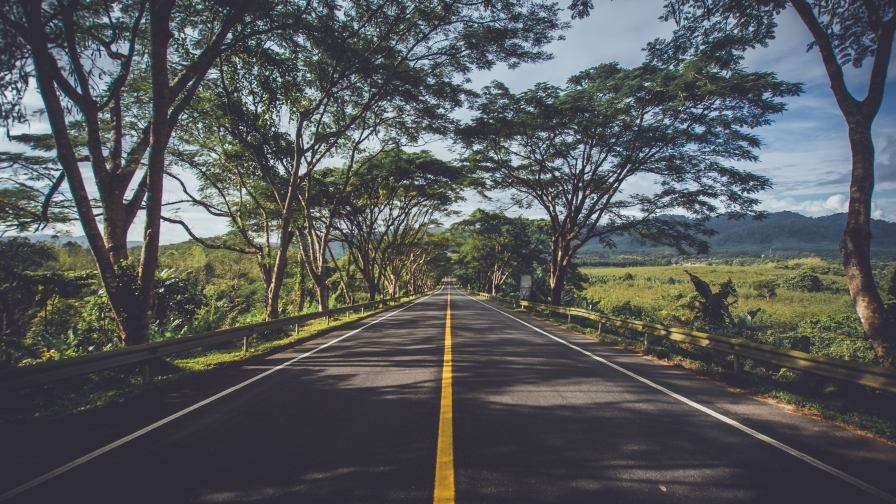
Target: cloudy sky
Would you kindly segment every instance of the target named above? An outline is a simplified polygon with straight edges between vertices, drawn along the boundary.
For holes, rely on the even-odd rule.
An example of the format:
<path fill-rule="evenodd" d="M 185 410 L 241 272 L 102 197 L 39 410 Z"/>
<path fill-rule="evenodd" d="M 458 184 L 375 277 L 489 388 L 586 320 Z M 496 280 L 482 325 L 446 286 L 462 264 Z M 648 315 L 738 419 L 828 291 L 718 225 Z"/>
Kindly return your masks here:
<path fill-rule="evenodd" d="M 850 168 L 850 153 L 845 122 L 836 105 L 818 53 L 804 51 L 811 36 L 794 12 L 788 9 L 779 20 L 778 38 L 767 47 L 749 53 L 746 62 L 749 69 L 776 72 L 781 79 L 804 82 L 805 94 L 788 100 L 788 110 L 777 118 L 774 124 L 757 131 L 764 141 L 759 162 L 738 166 L 772 178 L 775 187 L 761 196 L 764 209 L 771 211 L 789 210 L 810 216 L 821 216 L 846 211 Z M 596 8 L 589 18 L 575 22 L 563 41 L 556 42 L 548 48 L 556 56 L 552 61 L 511 70 L 501 68 L 472 75 L 473 87 L 479 88 L 494 80 L 504 81 L 514 92 L 523 91 L 538 82 L 563 84 L 570 75 L 602 63 L 615 61 L 626 67 L 636 66 L 644 60 L 643 46 L 655 37 L 668 37 L 674 27 L 657 19 L 662 11 L 663 0 L 595 0 Z M 875 217 L 896 222 L 896 69 L 896 65 L 891 65 L 883 107 L 874 123 L 873 133 L 877 154 L 876 170 Z M 226 230 L 226 223 L 211 217 L 198 209 L 182 208 L 181 215 L 204 235 L 215 235 Z M 849 87 L 858 98 L 864 97 L 869 68 L 855 69 L 846 68 Z M 178 242 L 187 238 L 179 227 L 163 224 L 162 242 Z M 440 156 L 451 157 L 446 145 L 436 143 L 426 147 Z M 460 211 L 467 211 L 482 203 L 472 200 L 458 207 Z M 138 223 L 132 228 L 131 239 L 139 239 L 143 226 Z M 35 132 L 45 128 L 45 124 L 31 123 L 30 130 Z M 82 234 L 80 229 L 73 229 L 72 234 Z M 0 150 L 9 146 L 0 142 Z M 23 131 L 24 127 L 11 132 Z"/>
<path fill-rule="evenodd" d="M 760 161 L 738 166 L 772 178 L 775 188 L 762 195 L 764 209 L 771 211 L 789 210 L 810 216 L 819 216 L 846 211 L 851 160 L 846 124 L 836 104 L 819 55 L 816 51 L 806 53 L 805 47 L 812 38 L 794 11 L 788 10 L 780 17 L 777 38 L 766 48 L 760 48 L 747 54 L 746 65 L 750 70 L 774 71 L 781 79 L 804 82 L 805 94 L 787 100 L 788 110 L 777 117 L 774 124 L 757 131 L 765 143 L 760 152 Z M 674 25 L 656 20 L 662 12 L 663 0 L 598 0 L 591 17 L 574 23 L 565 40 L 554 43 L 550 48 L 556 57 L 552 61 L 511 71 L 504 69 L 476 75 L 472 82 L 478 88 L 493 80 L 502 80 L 516 93 L 528 88 L 537 82 L 564 83 L 567 77 L 583 69 L 613 60 L 628 68 L 643 63 L 643 48 L 648 41 L 671 34 Z M 884 103 L 873 127 L 877 158 L 876 166 L 875 217 L 896 222 L 896 76 L 896 65 L 891 64 Z M 864 98 L 869 68 L 868 64 L 862 69 L 846 68 L 850 89 L 858 99 Z"/>

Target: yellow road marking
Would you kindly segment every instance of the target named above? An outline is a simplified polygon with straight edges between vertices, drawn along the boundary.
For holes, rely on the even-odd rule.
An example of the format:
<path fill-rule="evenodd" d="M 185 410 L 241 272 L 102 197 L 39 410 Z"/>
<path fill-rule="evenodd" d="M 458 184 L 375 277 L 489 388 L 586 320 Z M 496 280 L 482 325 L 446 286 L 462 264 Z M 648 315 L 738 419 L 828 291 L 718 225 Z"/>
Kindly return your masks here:
<path fill-rule="evenodd" d="M 438 436 L 434 504 L 454 504 L 455 500 L 454 468 L 453 453 L 453 405 L 452 382 L 452 354 L 451 331 L 450 291 L 450 285 L 448 291 L 448 305 L 446 317 L 445 346 L 442 382 L 441 409 Z"/>

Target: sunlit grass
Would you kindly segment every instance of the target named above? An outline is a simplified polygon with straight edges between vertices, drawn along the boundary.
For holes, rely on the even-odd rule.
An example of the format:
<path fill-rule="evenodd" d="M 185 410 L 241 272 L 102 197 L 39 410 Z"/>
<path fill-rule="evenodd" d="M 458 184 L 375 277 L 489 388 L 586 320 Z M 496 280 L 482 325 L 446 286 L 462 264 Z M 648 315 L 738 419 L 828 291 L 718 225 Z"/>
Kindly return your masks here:
<path fill-rule="evenodd" d="M 310 321 L 300 326 L 299 333 L 283 330 L 278 337 L 251 337 L 248 352 L 242 352 L 242 340 L 235 340 L 227 345 L 192 350 L 164 359 L 169 365 L 164 365 L 160 376 L 156 376 L 147 384 L 142 383 L 138 373 L 125 373 L 115 370 L 86 375 L 14 393 L 0 399 L 4 405 L 0 417 L 0 424 L 23 421 L 58 418 L 120 402 L 148 391 L 212 369 L 218 368 L 296 343 L 301 340 L 354 321 L 391 309 L 394 305 L 374 310 L 367 310 L 363 316 L 359 313 L 341 314 L 332 318 L 328 327 L 325 319 Z"/>
<path fill-rule="evenodd" d="M 681 302 L 695 291 L 685 270 L 689 271 L 710 283 L 719 283 L 731 278 L 736 285 L 739 301 L 730 308 L 733 314 L 762 308 L 756 323 L 767 325 L 779 332 L 793 331 L 801 321 L 812 317 L 823 316 L 835 317 L 856 314 L 849 294 L 825 292 L 808 293 L 777 289 L 777 296 L 770 299 L 760 296 L 752 287 L 752 283 L 767 278 L 779 281 L 794 274 L 794 270 L 779 269 L 771 266 L 709 266 L 697 264 L 686 266 L 637 267 L 623 268 L 582 268 L 585 274 L 616 277 L 612 282 L 589 285 L 584 294 L 600 301 L 599 309 L 608 311 L 627 302 L 641 307 L 664 323 L 675 325 L 686 315 L 680 308 Z M 840 276 L 820 274 L 820 278 L 826 283 L 846 285 L 845 279 Z M 673 284 L 646 280 L 645 276 L 657 279 L 673 278 L 682 282 Z M 633 276 L 633 280 L 620 280 L 627 272 Z"/>

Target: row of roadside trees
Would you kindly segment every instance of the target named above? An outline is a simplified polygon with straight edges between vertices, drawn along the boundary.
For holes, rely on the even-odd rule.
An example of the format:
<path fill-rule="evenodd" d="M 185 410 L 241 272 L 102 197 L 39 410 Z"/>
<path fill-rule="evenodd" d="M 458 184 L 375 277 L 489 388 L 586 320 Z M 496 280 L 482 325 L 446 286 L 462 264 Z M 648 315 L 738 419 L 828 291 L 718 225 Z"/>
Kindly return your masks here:
<path fill-rule="evenodd" d="M 208 245 L 237 247 L 256 256 L 268 290 L 268 318 L 278 317 L 280 292 L 294 240 L 301 240 L 302 258 L 312 278 L 322 275 L 336 212 L 366 159 L 452 127 L 451 113 L 470 95 L 463 76 L 501 63 L 511 67 L 548 58 L 542 48 L 569 25 L 559 20 L 562 9 L 543 1 L 469 3 L 449 0 L 307 1 L 214 2 L 173 0 L 63 1 L 19 0 L 0 5 L 0 78 L 4 91 L 0 97 L 0 119 L 6 125 L 29 120 L 24 103 L 29 90 L 38 91 L 52 135 L 39 138 L 49 160 L 7 155 L 7 167 L 14 171 L 5 187 L 4 220 L 21 229 L 57 220 L 77 220 L 87 238 L 124 345 L 146 343 L 151 330 L 160 237 L 166 181 L 189 174 L 199 179 L 199 197 L 187 199 L 233 222 L 244 243 Z M 126 238 L 140 211 L 146 217 L 135 277 L 122 272 L 130 257 Z M 316 172 L 338 158 L 345 162 L 329 201 L 322 205 Z"/>

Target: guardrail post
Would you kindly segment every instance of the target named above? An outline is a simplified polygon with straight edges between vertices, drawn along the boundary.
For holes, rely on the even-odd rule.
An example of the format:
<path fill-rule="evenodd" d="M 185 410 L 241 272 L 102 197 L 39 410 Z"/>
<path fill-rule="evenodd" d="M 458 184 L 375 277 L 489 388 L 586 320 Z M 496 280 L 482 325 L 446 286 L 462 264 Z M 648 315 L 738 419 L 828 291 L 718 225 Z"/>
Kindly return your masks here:
<path fill-rule="evenodd" d="M 647 333 L 644 333 L 644 345 L 646 349 L 649 346 L 648 335 Z"/>
<path fill-rule="evenodd" d="M 567 325 L 571 324 L 571 314 L 567 314 L 568 316 Z"/>
<path fill-rule="evenodd" d="M 144 386 L 149 383 L 151 379 L 150 368 L 150 363 L 145 361 L 142 365 L 142 372 L 141 381 Z"/>
<path fill-rule="evenodd" d="M 328 314 L 325 318 L 326 322 L 327 327 L 330 323 L 330 317 Z"/>
<path fill-rule="evenodd" d="M 243 353 L 247 353 L 248 349 L 248 336 L 244 336 L 243 339 L 243 346 L 242 351 Z"/>
<path fill-rule="evenodd" d="M 598 333 L 599 336 L 602 332 L 602 322 L 599 322 Z"/>
<path fill-rule="evenodd" d="M 740 357 L 736 354 L 733 355 L 734 359 L 734 374 L 738 374 L 740 366 Z"/>

